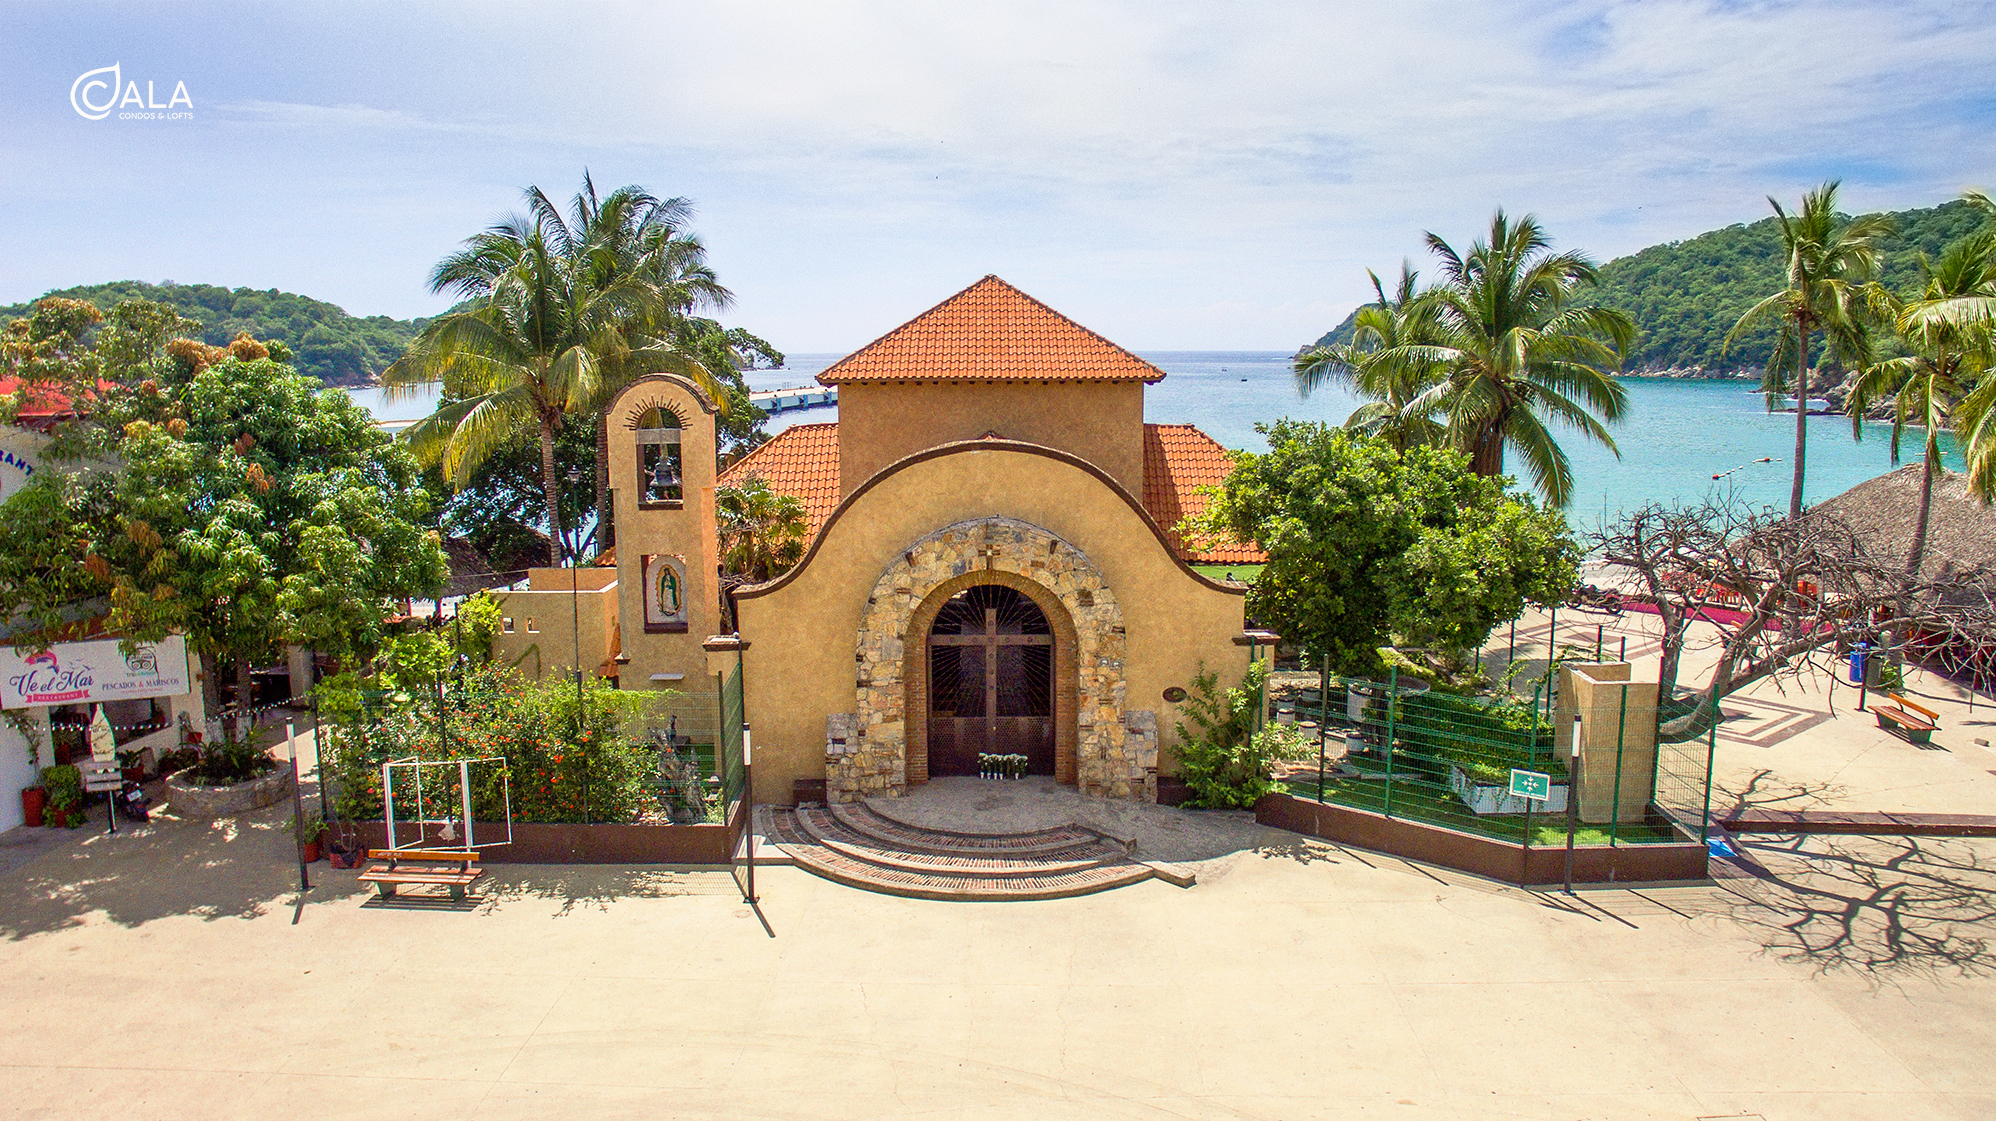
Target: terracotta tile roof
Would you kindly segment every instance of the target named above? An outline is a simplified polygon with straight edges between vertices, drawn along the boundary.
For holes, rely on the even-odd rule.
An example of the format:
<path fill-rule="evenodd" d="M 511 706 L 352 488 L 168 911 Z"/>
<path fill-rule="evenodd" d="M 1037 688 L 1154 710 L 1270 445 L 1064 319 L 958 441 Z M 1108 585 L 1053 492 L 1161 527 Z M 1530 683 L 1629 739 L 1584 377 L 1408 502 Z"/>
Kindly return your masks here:
<path fill-rule="evenodd" d="M 1208 500 L 1194 488 L 1220 483 L 1233 464 L 1225 448 L 1193 425 L 1144 425 L 1144 486 L 1141 501 L 1183 559 L 1198 563 L 1231 564 L 1263 563 L 1266 555 L 1251 546 L 1223 543 L 1202 549 L 1191 549 L 1173 529 L 1181 518 L 1203 512 Z M 763 478 L 774 491 L 798 497 L 805 504 L 809 536 L 814 538 L 840 500 L 838 425 L 833 422 L 792 426 L 722 472 L 719 485 L 737 485 L 753 475 Z"/>
<path fill-rule="evenodd" d="M 773 491 L 798 497 L 806 505 L 807 539 L 813 538 L 840 501 L 840 464 L 837 422 L 796 425 L 782 431 L 722 472 L 717 482 L 723 486 L 738 485 L 749 477 L 762 477 Z"/>
<path fill-rule="evenodd" d="M 1215 542 L 1196 549 L 1183 540 L 1174 528 L 1181 519 L 1203 513 L 1210 501 L 1195 488 L 1220 484 L 1232 467 L 1232 458 L 1222 445 L 1193 425 L 1144 424 L 1144 484 L 1143 503 L 1183 558 L 1198 563 L 1230 564 L 1265 563 L 1266 555 L 1251 545 L 1234 542 Z"/>
<path fill-rule="evenodd" d="M 822 385 L 850 382 L 990 381 L 1140 381 L 1151 385 L 1165 377 L 1164 371 L 1085 328 L 992 274 L 836 363 L 817 376 Z"/>

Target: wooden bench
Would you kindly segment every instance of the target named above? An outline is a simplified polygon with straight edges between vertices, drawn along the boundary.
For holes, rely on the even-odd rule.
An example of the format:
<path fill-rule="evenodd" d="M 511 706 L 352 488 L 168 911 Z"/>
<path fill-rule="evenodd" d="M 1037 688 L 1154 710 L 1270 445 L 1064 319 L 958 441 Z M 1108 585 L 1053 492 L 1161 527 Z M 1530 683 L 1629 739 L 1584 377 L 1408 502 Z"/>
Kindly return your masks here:
<path fill-rule="evenodd" d="M 1939 714 L 1899 694 L 1887 693 L 1890 705 L 1873 705 L 1872 710 L 1880 728 L 1890 730 L 1895 726 L 1914 744 L 1923 744 L 1931 742 L 1931 733 L 1938 728 Z"/>
<path fill-rule="evenodd" d="M 453 901 L 465 901 L 468 887 L 484 873 L 476 864 L 477 854 L 463 851 L 370 849 L 368 853 L 369 860 L 384 860 L 388 863 L 371 865 L 358 876 L 358 881 L 375 884 L 381 898 L 393 898 L 400 887 L 407 885 L 434 885 L 446 887 Z"/>

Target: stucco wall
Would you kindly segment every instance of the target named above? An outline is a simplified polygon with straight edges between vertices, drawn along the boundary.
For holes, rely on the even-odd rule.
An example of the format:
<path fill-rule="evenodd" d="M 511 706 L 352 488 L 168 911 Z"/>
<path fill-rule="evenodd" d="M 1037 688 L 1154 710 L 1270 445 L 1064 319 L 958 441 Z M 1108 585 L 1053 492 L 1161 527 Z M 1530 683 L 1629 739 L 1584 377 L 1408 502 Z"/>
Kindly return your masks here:
<path fill-rule="evenodd" d="M 37 759 L 29 759 L 30 741 L 9 721 L 0 721 L 0 832 L 20 826 L 24 820 L 20 790 L 40 783 L 40 767 L 54 762 L 49 742 L 47 706 L 39 706 L 18 711 L 13 715 L 25 715 L 32 720 L 35 731 L 33 746 L 39 755 Z"/>
<path fill-rule="evenodd" d="M 618 584 L 611 569 L 580 569 L 576 591 L 569 588 L 569 569 L 536 569 L 531 591 L 493 591 L 503 618 L 512 620 L 512 633 L 500 633 L 494 637 L 494 658 L 504 664 L 516 664 L 530 679 L 565 672 L 576 664 L 578 646 L 582 668 L 594 674 L 610 653 L 617 616 Z M 611 578 L 592 591 L 589 578 L 605 575 Z M 580 620 L 579 645 L 574 624 Z"/>
<path fill-rule="evenodd" d="M 848 495 L 883 468 L 907 456 L 944 443 L 980 439 L 988 433 L 1064 450 L 1099 467 L 1132 493 L 1141 496 L 1143 481 L 1143 385 L 1139 382 L 841 384 L 839 403 L 841 497 Z"/>
<path fill-rule="evenodd" d="M 630 659 L 619 676 L 621 686 L 630 689 L 673 687 L 696 691 L 708 688 L 701 641 L 721 630 L 716 574 L 718 565 L 714 495 L 717 471 L 714 403 L 684 378 L 660 374 L 644 378 L 622 392 L 606 410 L 608 473 L 614 506 L 617 569 L 623 594 L 618 615 L 623 653 Z M 677 508 L 640 504 L 637 477 L 640 462 L 635 437 L 638 419 L 655 406 L 670 409 L 681 420 L 682 502 Z M 647 554 L 675 555 L 685 559 L 688 623 L 684 633 L 646 633 L 642 559 Z M 684 674 L 683 682 L 653 682 L 655 674 Z"/>
<path fill-rule="evenodd" d="M 747 716 L 756 729 L 756 796 L 763 801 L 789 801 L 793 779 L 824 777 L 825 716 L 856 711 L 855 644 L 866 602 L 882 575 L 910 546 L 939 528 L 974 519 L 1008 516 L 1043 528 L 1084 553 L 1117 598 L 1127 633 L 1126 711 L 1156 710 L 1166 754 L 1160 768 L 1171 774 L 1175 707 L 1160 699 L 1166 687 L 1187 685 L 1202 663 L 1230 682 L 1246 670 L 1247 651 L 1232 642 L 1242 629 L 1244 596 L 1206 582 L 1180 565 L 1130 498 L 1081 464 L 1022 445 L 994 441 L 959 444 L 905 462 L 864 489 L 829 522 L 812 555 L 788 578 L 738 596 L 743 638 L 752 644 L 745 658 Z"/>

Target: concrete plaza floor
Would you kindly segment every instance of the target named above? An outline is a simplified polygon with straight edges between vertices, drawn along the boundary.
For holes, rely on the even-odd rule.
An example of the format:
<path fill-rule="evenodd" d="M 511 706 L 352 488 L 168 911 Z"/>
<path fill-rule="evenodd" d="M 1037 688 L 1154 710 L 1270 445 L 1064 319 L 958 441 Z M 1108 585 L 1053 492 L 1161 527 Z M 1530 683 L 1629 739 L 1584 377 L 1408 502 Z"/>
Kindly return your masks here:
<path fill-rule="evenodd" d="M 0 836 L 0 1107 L 4 1117 L 385 1117 L 966 1118 L 1547 1118 L 1983 1119 L 1996 1109 L 1996 841 L 1834 837 L 1749 839 L 1708 885 L 1533 893 L 1257 827 L 1243 817 L 1095 804 L 1004 786 L 894 807 L 917 822 L 971 811 L 996 827 L 1086 816 L 1199 874 L 1186 891 L 1153 881 L 1091 897 L 1029 904 L 946 904 L 868 895 L 786 868 L 759 869 L 760 907 L 744 906 L 729 874 L 649 868 L 496 866 L 466 910 L 380 906 L 347 873 L 313 865 L 314 889 L 300 897 L 282 807 L 217 823 L 159 819 L 111 838 L 93 830 Z M 1879 731 L 1844 686 L 1764 683 L 1727 701 L 1715 766 L 1716 801 L 1728 805 L 1996 814 L 1996 755 L 1984 745 L 1996 707 L 1942 679 L 1915 674 L 1911 688 L 1944 718 L 1930 750 Z M 1653 619 L 1561 615 L 1559 639 L 1577 644 L 1606 622 L 1604 641 L 1654 663 Z M 1543 658 L 1546 619 L 1522 626 L 1520 659 Z"/>
<path fill-rule="evenodd" d="M 80 831 L 0 874 L 1 1115 L 12 1117 L 235 1117 L 1116 1118 L 1980 1118 L 1996 1116 L 1994 842 L 1837 839 L 1755 846 L 1714 885 L 1556 894 L 1525 892 L 1215 817 L 1184 827 L 1201 882 L 1186 891 L 1153 881 L 1087 898 L 1028 904 L 942 904 L 864 894 L 785 867 L 759 870 L 760 908 L 745 907 L 727 872 L 498 865 L 469 909 L 385 908 L 321 862 L 301 900 L 281 808 L 216 823 L 161 819 L 114 837 Z"/>

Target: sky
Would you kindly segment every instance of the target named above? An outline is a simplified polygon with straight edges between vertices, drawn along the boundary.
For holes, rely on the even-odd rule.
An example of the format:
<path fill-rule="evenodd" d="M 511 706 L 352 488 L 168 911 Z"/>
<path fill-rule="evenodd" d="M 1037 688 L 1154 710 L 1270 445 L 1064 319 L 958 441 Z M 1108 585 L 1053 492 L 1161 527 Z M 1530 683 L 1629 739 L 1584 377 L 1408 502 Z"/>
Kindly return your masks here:
<path fill-rule="evenodd" d="M 1847 210 L 1933 206 L 1996 177 L 1996 4 L 1894 2 L 1388 3 L 722 3 L 27 3 L 9 5 L 0 69 L 0 304 L 70 285 L 127 279 L 283 289 L 334 302 L 355 315 L 423 316 L 450 303 L 427 289 L 428 270 L 462 240 L 516 209 L 528 184 L 568 198 L 588 170 L 601 188 L 632 183 L 695 203 L 694 229 L 736 302 L 720 316 L 791 352 L 843 352 L 860 346 L 986 274 L 994 272 L 1115 341 L 1136 350 L 1293 350 L 1329 328 L 1369 295 L 1365 272 L 1421 261 L 1424 230 L 1467 244 L 1499 208 L 1536 214 L 1559 245 L 1606 259 L 1769 213 L 1766 195 L 1790 201 L 1825 178 L 1842 178 Z M 88 107 L 107 106 L 113 65 L 128 102 L 93 120 Z"/>

